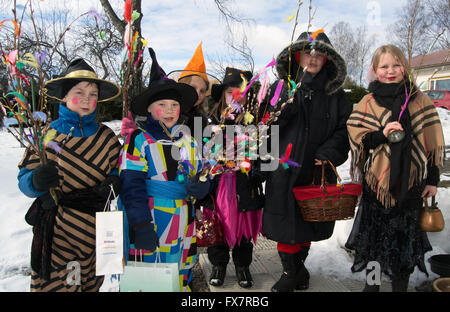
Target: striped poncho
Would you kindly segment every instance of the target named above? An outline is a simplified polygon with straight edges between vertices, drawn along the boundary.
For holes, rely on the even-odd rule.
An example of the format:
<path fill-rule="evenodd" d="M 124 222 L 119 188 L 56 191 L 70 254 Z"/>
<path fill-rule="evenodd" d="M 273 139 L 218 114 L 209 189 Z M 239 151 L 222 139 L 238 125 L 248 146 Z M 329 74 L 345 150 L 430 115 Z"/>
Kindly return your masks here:
<path fill-rule="evenodd" d="M 45 279 L 33 270 L 31 278 L 31 291 L 98 291 L 102 284 L 104 277 L 97 277 L 95 273 L 95 212 L 88 213 L 59 205 L 55 213 L 51 251 L 51 258 L 50 279 Z M 89 136 L 79 136 L 82 129 L 76 129 L 75 135 L 69 137 L 63 128 L 68 125 L 65 121 L 61 127 L 55 121 L 56 136 L 53 140 L 63 146 L 62 151 L 58 154 L 50 148 L 46 150 L 47 159 L 57 163 L 60 185 L 55 189 L 64 193 L 96 186 L 102 182 L 113 170 L 117 170 L 118 161 L 121 145 L 113 131 L 105 125 L 95 123 L 93 119 L 96 115 L 88 117 L 92 119 L 86 123 L 73 120 L 78 114 L 69 111 L 64 106 L 60 111 L 60 118 L 67 117 L 84 128 L 84 134 Z M 25 182 L 20 180 L 26 178 L 26 173 L 31 171 L 41 164 L 39 158 L 31 149 L 27 149 L 19 166 L 22 174 L 19 174 L 19 185 Z M 75 273 L 80 277 L 73 282 L 67 277 Z"/>
<path fill-rule="evenodd" d="M 357 104 L 347 122 L 352 158 L 351 170 L 353 179 L 360 182 L 363 173 L 367 184 L 376 194 L 379 201 L 387 208 L 395 206 L 396 201 L 389 191 L 390 162 L 389 157 L 391 152 L 389 144 L 382 144 L 368 153 L 364 148 L 362 141 L 365 135 L 370 132 L 382 130 L 390 120 L 391 111 L 379 105 L 370 93 Z M 444 143 L 443 132 L 438 113 L 429 97 L 419 91 L 417 95 L 407 106 L 410 115 L 412 131 L 412 138 L 411 161 L 408 189 L 425 179 L 427 175 L 427 163 L 437 166 L 441 166 L 444 158 Z"/>

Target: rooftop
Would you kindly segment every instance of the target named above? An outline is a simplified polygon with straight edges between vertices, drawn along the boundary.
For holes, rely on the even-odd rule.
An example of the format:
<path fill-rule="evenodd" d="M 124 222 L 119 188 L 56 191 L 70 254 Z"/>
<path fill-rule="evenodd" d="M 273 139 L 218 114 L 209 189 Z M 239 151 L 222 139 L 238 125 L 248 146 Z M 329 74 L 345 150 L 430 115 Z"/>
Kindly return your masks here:
<path fill-rule="evenodd" d="M 411 59 L 411 67 L 414 68 L 421 68 L 430 67 L 438 65 L 450 65 L 450 49 L 445 49 L 447 50 L 442 50 L 427 54 L 422 54 L 415 57 Z"/>

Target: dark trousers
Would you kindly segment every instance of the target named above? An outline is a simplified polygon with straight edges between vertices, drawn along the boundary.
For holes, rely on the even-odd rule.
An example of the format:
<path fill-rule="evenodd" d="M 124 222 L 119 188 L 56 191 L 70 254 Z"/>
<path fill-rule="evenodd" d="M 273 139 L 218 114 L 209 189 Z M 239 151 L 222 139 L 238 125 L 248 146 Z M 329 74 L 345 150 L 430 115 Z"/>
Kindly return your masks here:
<path fill-rule="evenodd" d="M 235 266 L 248 266 L 251 264 L 252 260 L 253 244 L 250 239 L 245 238 L 247 237 L 242 237 L 241 241 L 234 246 L 232 250 L 232 256 Z M 226 244 L 222 245 L 214 246 L 207 248 L 208 258 L 211 263 L 216 266 L 227 266 L 230 257 L 229 252 L 230 247 Z"/>

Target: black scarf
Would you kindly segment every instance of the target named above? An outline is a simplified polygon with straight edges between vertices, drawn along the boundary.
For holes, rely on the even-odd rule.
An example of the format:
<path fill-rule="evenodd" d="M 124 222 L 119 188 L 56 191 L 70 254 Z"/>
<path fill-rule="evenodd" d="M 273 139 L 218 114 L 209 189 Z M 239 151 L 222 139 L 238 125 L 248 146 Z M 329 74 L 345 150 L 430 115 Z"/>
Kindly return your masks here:
<path fill-rule="evenodd" d="M 400 204 L 405 197 L 408 190 L 408 184 L 410 172 L 412 133 L 411 121 L 408 109 L 405 109 L 399 121 L 405 132 L 405 137 L 402 141 L 395 143 L 389 143 L 391 151 L 390 160 L 390 177 L 389 188 L 391 193 Z M 403 105 L 406 99 L 405 87 L 410 97 L 409 102 L 413 100 L 417 92 L 414 86 L 408 80 L 397 83 L 382 83 L 377 80 L 369 84 L 369 89 L 373 94 L 374 98 L 379 105 L 393 112 L 389 122 L 397 121 Z"/>

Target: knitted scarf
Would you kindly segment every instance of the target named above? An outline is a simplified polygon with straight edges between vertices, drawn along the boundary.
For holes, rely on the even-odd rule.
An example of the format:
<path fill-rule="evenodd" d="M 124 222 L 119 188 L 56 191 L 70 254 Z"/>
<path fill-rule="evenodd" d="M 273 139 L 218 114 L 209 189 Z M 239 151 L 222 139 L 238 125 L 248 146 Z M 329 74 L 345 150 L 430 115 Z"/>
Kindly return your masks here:
<path fill-rule="evenodd" d="M 365 180 L 369 187 L 377 194 L 377 198 L 386 208 L 395 206 L 398 200 L 402 200 L 405 192 L 427 177 L 427 162 L 431 162 L 432 165 L 439 166 L 443 164 L 445 146 L 442 128 L 438 114 L 430 98 L 419 91 L 414 91 L 415 95 L 409 102 L 404 114 L 406 118 L 402 117 L 401 122 L 408 136 L 404 143 L 392 143 L 382 144 L 370 151 L 365 151 L 362 140 L 366 134 L 373 131 L 380 131 L 392 120 L 398 120 L 399 109 L 394 102 L 402 102 L 395 99 L 394 92 L 390 101 L 385 97 L 375 96 L 373 92 L 365 96 L 354 109 L 347 122 L 352 158 L 351 171 L 353 180 L 361 182 L 363 171 Z M 390 183 L 401 183 L 395 186 Z M 376 92 L 376 87 L 371 89 Z M 394 176 L 391 182 L 391 174 Z M 395 156 L 391 157 L 394 152 Z"/>

